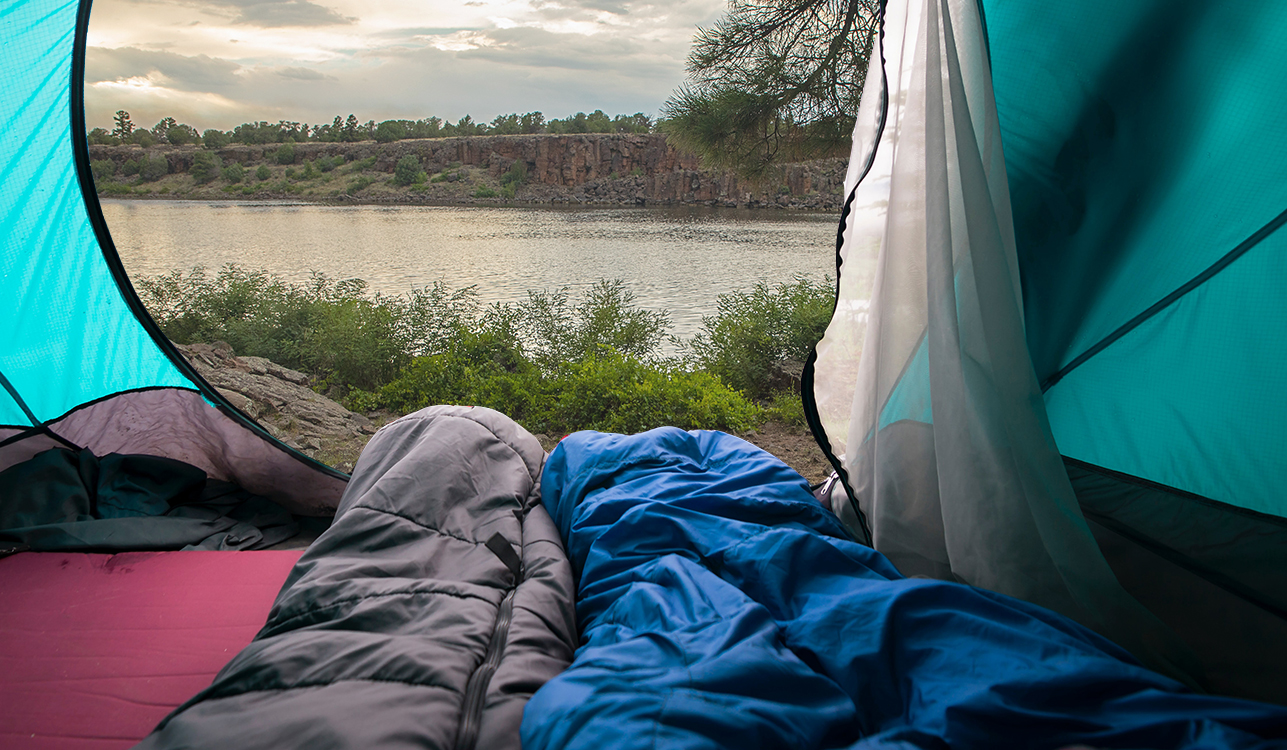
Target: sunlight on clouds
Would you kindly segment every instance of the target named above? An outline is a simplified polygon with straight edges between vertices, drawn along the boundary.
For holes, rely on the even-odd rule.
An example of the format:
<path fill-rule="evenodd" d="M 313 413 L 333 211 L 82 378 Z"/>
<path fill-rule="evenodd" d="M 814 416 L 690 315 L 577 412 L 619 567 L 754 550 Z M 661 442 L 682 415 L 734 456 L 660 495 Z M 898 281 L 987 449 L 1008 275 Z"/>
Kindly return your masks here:
<path fill-rule="evenodd" d="M 227 128 L 255 119 L 329 120 L 337 111 L 354 112 L 363 119 L 439 116 L 453 119 L 467 113 L 482 121 L 510 111 L 542 110 L 551 118 L 602 108 L 616 113 L 655 112 L 684 77 L 684 59 L 697 25 L 709 25 L 724 11 L 726 0 L 255 0 L 96 0 L 90 28 L 91 55 L 87 63 L 87 115 L 92 125 L 108 125 L 115 109 L 137 107 L 139 122 L 189 112 L 194 126 Z M 283 6 L 269 13 L 250 7 L 263 3 Z M 300 26 L 283 26 L 293 12 Z"/>
<path fill-rule="evenodd" d="M 108 81 L 102 81 L 92 84 L 93 88 L 109 90 L 114 89 L 130 90 L 159 89 L 150 78 L 142 76 L 136 76 L 124 80 Z"/>
<path fill-rule="evenodd" d="M 484 47 L 494 46 L 495 42 L 486 35 L 473 31 L 462 31 L 447 35 L 422 35 L 418 37 L 424 39 L 435 49 L 448 52 L 455 52 L 478 49 Z"/>

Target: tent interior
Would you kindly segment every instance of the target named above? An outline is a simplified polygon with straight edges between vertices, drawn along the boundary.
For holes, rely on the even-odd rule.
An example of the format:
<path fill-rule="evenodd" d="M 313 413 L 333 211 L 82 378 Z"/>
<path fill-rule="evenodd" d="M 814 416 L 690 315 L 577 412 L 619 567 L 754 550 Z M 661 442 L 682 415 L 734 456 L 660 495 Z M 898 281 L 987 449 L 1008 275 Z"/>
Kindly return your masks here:
<path fill-rule="evenodd" d="M 856 538 L 885 554 L 903 573 L 963 582 L 1049 607 L 1113 639 L 1151 667 L 1213 693 L 1287 703 L 1287 479 L 1283 331 L 1287 331 L 1287 144 L 1281 137 L 1287 5 L 1271 0 L 1214 3 L 1201 0 L 912 0 L 879 4 L 884 17 L 858 114 L 836 249 L 838 282 L 836 315 L 806 368 L 804 397 L 812 428 L 841 478 L 828 501 Z M 157 329 L 131 287 L 104 222 L 90 170 L 82 100 L 90 0 L 16 0 L 3 6 L 4 126 L 0 131 L 0 289 L 10 302 L 0 314 L 0 590 L 9 605 L 0 615 L 0 720 L 5 744 L 58 724 L 48 707 L 58 695 L 109 695 L 147 707 L 117 728 L 70 726 L 46 746 L 118 747 L 136 740 L 202 685 L 253 635 L 299 551 L 236 551 L 282 543 L 302 521 L 334 513 L 348 477 L 281 444 L 202 379 Z M 880 257 L 875 282 L 846 275 L 845 260 L 862 252 Z M 176 638 L 102 637 L 140 628 Z M 172 680 L 154 681 L 156 664 L 170 664 Z M 192 654 L 177 667 L 165 654 Z"/>

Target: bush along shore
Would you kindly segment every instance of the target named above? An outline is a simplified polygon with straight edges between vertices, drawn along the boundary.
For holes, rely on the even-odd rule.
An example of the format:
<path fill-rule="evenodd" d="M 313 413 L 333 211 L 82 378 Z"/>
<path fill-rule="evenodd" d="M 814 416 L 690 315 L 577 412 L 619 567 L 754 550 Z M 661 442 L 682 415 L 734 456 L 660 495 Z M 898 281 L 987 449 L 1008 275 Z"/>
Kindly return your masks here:
<path fill-rule="evenodd" d="M 661 134 L 592 134 L 479 136 L 391 141 L 230 144 L 213 150 L 202 145 L 90 145 L 91 170 L 100 196 L 212 200 L 241 199 L 282 199 L 336 202 L 433 204 L 702 205 L 735 207 L 840 210 L 846 159 L 836 158 L 785 165 L 758 180 L 749 181 L 729 171 L 702 169 L 696 157 L 674 149 Z"/>
<path fill-rule="evenodd" d="M 201 269 L 138 280 L 139 294 L 164 333 L 179 345 L 217 344 L 244 357 L 251 374 L 282 365 L 293 373 L 290 378 L 376 422 L 436 403 L 473 404 L 502 410 L 537 435 L 559 436 L 583 429 L 633 433 L 668 424 L 685 429 L 715 429 L 748 436 L 815 480 L 826 470 L 807 430 L 798 390 L 800 365 L 830 319 L 834 296 L 832 280 L 798 279 L 720 296 L 717 313 L 704 319 L 703 328 L 688 342 L 669 337 L 669 313 L 641 309 L 622 281 L 602 280 L 574 299 L 564 290 L 531 291 L 524 302 L 482 306 L 473 288 L 455 289 L 439 283 L 396 296 L 369 293 L 364 282 L 314 275 L 310 283 L 294 284 L 266 272 L 228 266 L 212 274 Z M 349 464 L 355 456 L 326 455 L 332 463 Z M 755 440 L 762 433 L 777 446 Z"/>

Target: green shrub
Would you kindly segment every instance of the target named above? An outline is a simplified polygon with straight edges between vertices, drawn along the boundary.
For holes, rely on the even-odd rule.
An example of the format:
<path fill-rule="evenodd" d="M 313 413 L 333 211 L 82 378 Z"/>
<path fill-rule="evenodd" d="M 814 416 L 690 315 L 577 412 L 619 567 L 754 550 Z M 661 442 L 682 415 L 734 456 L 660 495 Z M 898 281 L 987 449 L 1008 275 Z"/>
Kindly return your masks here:
<path fill-rule="evenodd" d="M 297 155 L 296 149 L 294 143 L 286 142 L 281 145 L 275 153 L 274 160 L 280 165 L 294 165 Z"/>
<path fill-rule="evenodd" d="M 774 393 L 767 399 L 768 403 L 765 412 L 766 416 L 796 428 L 803 429 L 808 427 L 801 394 L 788 389 Z"/>
<path fill-rule="evenodd" d="M 511 166 L 500 178 L 500 184 L 504 187 L 512 185 L 517 186 L 526 182 L 528 175 L 528 170 L 526 162 L 517 159 Z"/>
<path fill-rule="evenodd" d="M 316 161 L 318 170 L 324 173 L 328 173 L 335 169 L 338 166 L 343 163 L 343 157 L 338 156 L 334 157 L 321 157 Z"/>
<path fill-rule="evenodd" d="M 116 173 L 118 168 L 115 162 L 109 159 L 91 161 L 91 171 L 96 181 L 101 182 L 110 180 Z"/>
<path fill-rule="evenodd" d="M 708 373 L 677 370 L 655 365 L 609 350 L 603 354 L 568 366 L 554 384 L 547 427 L 558 433 L 590 429 L 610 432 L 633 433 L 667 425 L 688 429 L 716 429 L 733 432 L 749 429 L 760 423 L 761 413 L 758 407 Z"/>
<path fill-rule="evenodd" d="M 402 139 L 408 136 L 406 125 L 402 122 L 391 120 L 379 123 L 376 128 L 373 135 L 374 139 L 380 143 L 387 143 Z"/>
<path fill-rule="evenodd" d="M 134 159 L 128 159 L 121 165 L 121 174 L 126 177 L 138 175 L 140 168 L 139 161 Z"/>
<path fill-rule="evenodd" d="M 375 182 L 374 178 L 362 175 L 351 179 L 345 190 L 349 195 L 353 195 L 368 187 Z"/>
<path fill-rule="evenodd" d="M 221 173 L 224 180 L 233 184 L 239 183 L 245 178 L 245 168 L 239 163 L 235 163 L 231 165 L 223 168 Z"/>
<path fill-rule="evenodd" d="M 756 399 L 767 397 L 771 392 L 770 375 L 774 363 L 786 360 L 804 360 L 825 331 L 834 307 L 834 287 L 829 277 L 818 283 L 798 276 L 792 283 L 783 283 L 773 287 L 762 281 L 748 291 L 719 295 L 716 315 L 703 318 L 703 327 L 691 343 L 692 349 L 702 367 L 733 387 Z"/>
<path fill-rule="evenodd" d="M 422 182 L 425 178 L 425 173 L 421 168 L 419 160 L 416 156 L 408 154 L 401 157 L 395 165 L 393 183 L 400 186 L 407 186 L 418 182 Z"/>
<path fill-rule="evenodd" d="M 143 156 L 140 160 L 138 165 L 140 181 L 149 182 L 159 179 L 169 173 L 170 169 L 168 161 L 164 156 L 157 156 L 153 157 Z M 198 152 L 198 155 L 203 155 L 214 156 L 208 152 Z"/>
<path fill-rule="evenodd" d="M 119 139 L 109 133 L 106 129 L 100 127 L 91 129 L 87 135 L 87 140 L 90 145 L 117 145 L 120 143 Z"/>
<path fill-rule="evenodd" d="M 200 134 L 190 126 L 179 124 L 166 129 L 166 140 L 173 145 L 180 146 L 195 143 L 201 140 Z"/>
<path fill-rule="evenodd" d="M 463 327 L 456 330 L 441 352 L 427 356 L 417 357 L 398 379 L 381 388 L 377 395 L 377 405 L 405 413 L 432 404 L 442 403 L 486 406 L 504 412 L 520 422 L 534 425 L 541 421 L 542 403 L 548 400 L 539 370 L 523 356 L 517 340 L 501 331 Z"/>
<path fill-rule="evenodd" d="M 256 179 L 261 182 L 271 179 L 272 173 L 269 167 L 265 163 L 258 166 L 255 172 Z"/>
<path fill-rule="evenodd" d="M 430 183 L 440 183 L 448 181 L 448 176 L 445 172 L 440 174 L 436 175 L 430 179 Z"/>
<path fill-rule="evenodd" d="M 107 195 L 126 195 L 133 194 L 133 189 L 128 185 L 120 183 L 107 183 L 100 188 L 100 192 Z"/>
<path fill-rule="evenodd" d="M 353 161 L 345 167 L 344 172 L 348 174 L 355 174 L 359 172 L 369 170 L 373 168 L 377 160 L 375 156 L 371 156 L 360 160 Z"/>
<path fill-rule="evenodd" d="M 426 287 L 413 287 L 407 294 L 401 318 L 401 334 L 411 354 L 426 355 L 449 351 L 462 330 L 494 329 L 510 338 L 517 340 L 515 321 L 520 312 L 511 306 L 494 306 L 484 313 L 479 306 L 477 288 L 472 286 L 454 290 L 440 280 Z"/>
<path fill-rule="evenodd" d="M 635 305 L 633 295 L 621 280 L 601 280 L 585 291 L 581 301 L 575 305 L 570 304 L 567 290 L 529 292 L 527 302 L 522 305 L 519 325 L 535 361 L 547 370 L 555 369 L 562 363 L 594 358 L 607 349 L 640 359 L 655 358 L 670 327 L 669 313 L 644 310 Z"/>
<path fill-rule="evenodd" d="M 231 143 L 231 137 L 228 133 L 214 129 L 207 129 L 202 136 L 202 141 L 205 148 L 215 150 L 225 147 Z"/>
<path fill-rule="evenodd" d="M 417 358 L 398 379 L 371 396 L 365 394 L 361 406 L 406 412 L 439 402 L 483 406 L 500 410 L 535 432 L 564 433 L 585 429 L 632 433 L 667 425 L 690 429 L 747 430 L 760 422 L 761 409 L 707 373 L 682 371 L 644 362 L 610 350 L 580 362 L 568 363 L 555 373 L 545 373 L 524 357 L 518 342 L 492 330 L 463 330 L 447 353 Z"/>
<path fill-rule="evenodd" d="M 192 165 L 189 169 L 189 174 L 197 183 L 202 184 L 212 181 L 220 174 L 219 159 L 217 155 L 210 151 L 198 151 L 194 156 Z"/>
<path fill-rule="evenodd" d="M 140 296 L 162 330 L 170 339 L 180 343 L 227 341 L 239 354 L 265 357 L 286 366 L 304 371 L 332 384 L 371 390 L 393 379 L 410 358 L 407 341 L 401 329 L 404 305 L 399 300 L 365 293 L 366 283 L 357 279 L 333 280 L 316 273 L 309 284 L 291 284 L 272 274 L 227 265 L 212 278 L 202 269 L 137 280 Z"/>
<path fill-rule="evenodd" d="M 484 186 L 479 186 L 475 191 L 473 195 L 474 198 L 492 198 L 497 197 L 498 193 L 492 188 Z"/>

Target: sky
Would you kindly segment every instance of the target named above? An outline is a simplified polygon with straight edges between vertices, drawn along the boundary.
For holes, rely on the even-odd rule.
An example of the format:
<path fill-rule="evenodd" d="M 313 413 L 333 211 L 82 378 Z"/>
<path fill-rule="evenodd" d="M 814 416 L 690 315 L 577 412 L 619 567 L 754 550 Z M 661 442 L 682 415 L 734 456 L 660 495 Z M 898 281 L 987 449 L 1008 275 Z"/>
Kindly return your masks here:
<path fill-rule="evenodd" d="M 95 0 L 90 21 L 86 67 L 85 106 L 88 126 L 111 129 L 113 113 L 124 108 L 137 126 L 150 127 L 166 115 L 198 128 L 230 129 L 243 122 L 285 120 L 319 124 L 354 112 L 361 121 L 439 116 L 453 122 L 467 114 L 484 123 L 501 114 L 542 111 L 548 119 L 601 109 L 611 115 L 641 112 L 654 116 L 684 77 L 684 62 L 697 26 L 710 26 L 725 10 L 726 0 L 188 0 Z"/>

